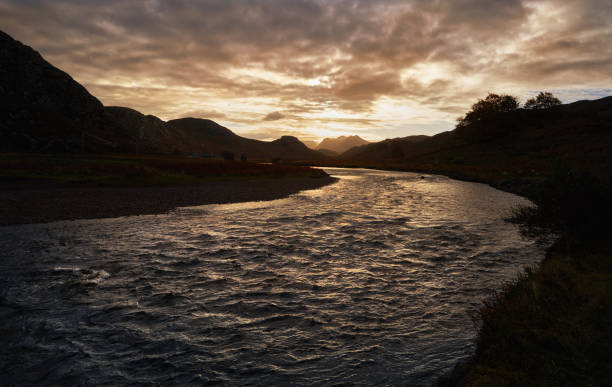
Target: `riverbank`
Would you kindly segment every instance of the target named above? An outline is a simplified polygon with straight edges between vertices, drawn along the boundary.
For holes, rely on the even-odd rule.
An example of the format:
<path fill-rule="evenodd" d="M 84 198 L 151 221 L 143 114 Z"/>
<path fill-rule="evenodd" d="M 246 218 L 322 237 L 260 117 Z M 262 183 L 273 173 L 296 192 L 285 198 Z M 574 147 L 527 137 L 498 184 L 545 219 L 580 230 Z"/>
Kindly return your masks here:
<path fill-rule="evenodd" d="M 52 222 L 61 220 L 90 219 L 137 215 L 164 213 L 178 207 L 226 203 L 280 199 L 301 191 L 320 188 L 338 180 L 329 176 L 311 177 L 299 177 L 259 178 L 239 178 L 220 180 L 212 180 L 199 183 L 174 186 L 142 187 L 108 187 L 72 186 L 64 184 L 36 182 L 24 182 L 4 183 L 0 185 L 0 226 L 20 224 Z"/>
<path fill-rule="evenodd" d="M 516 212 L 514 220 L 529 237 L 543 237 L 548 229 L 561 236 L 547 251 L 546 257 L 540 264 L 523 273 L 517 273 L 517 279 L 483 301 L 482 307 L 471 314 L 478 328 L 476 351 L 471 358 L 457 365 L 452 372 L 438 381 L 435 386 L 587 385 L 607 385 L 612 371 L 612 304 L 609 297 L 612 291 L 612 246 L 608 224 L 612 209 L 610 199 L 609 180 L 601 179 L 598 172 L 575 171 L 561 168 L 542 180 L 507 179 L 501 182 L 482 177 L 482 181 L 500 189 L 524 195 L 538 205 L 537 210 L 523 210 Z M 454 173 L 453 178 L 461 178 Z"/>
<path fill-rule="evenodd" d="M 438 382 L 437 386 L 578 385 L 593 386 L 607 385 L 612 371 L 612 302 L 609 296 L 612 292 L 612 259 L 609 241 L 594 245 L 568 246 L 563 238 L 550 248 L 545 258 L 537 269 L 521 274 L 515 284 L 508 284 L 500 291 L 484 302 L 482 307 L 475 316 L 480 326 L 476 352 L 471 359 L 456 366 L 452 373 Z"/>
<path fill-rule="evenodd" d="M 269 200 L 283 198 L 303 190 L 315 189 L 337 181 L 322 170 L 305 166 L 254 163 L 245 161 L 217 160 L 166 155 L 98 154 L 54 154 L 0 153 L 0 226 L 79 219 L 91 219 L 135 215 L 164 213 L 178 207 L 208 204 Z"/>

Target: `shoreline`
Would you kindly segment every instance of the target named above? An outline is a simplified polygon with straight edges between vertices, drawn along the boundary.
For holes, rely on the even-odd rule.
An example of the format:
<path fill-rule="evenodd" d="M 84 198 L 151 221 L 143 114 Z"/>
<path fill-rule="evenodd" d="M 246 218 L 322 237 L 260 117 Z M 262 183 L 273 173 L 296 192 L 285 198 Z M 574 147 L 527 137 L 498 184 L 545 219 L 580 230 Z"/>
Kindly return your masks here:
<path fill-rule="evenodd" d="M 107 187 L 75 186 L 27 182 L 0 184 L 0 227 L 25 224 L 44 223 L 66 220 L 112 218 L 114 217 L 165 213 L 176 208 L 209 204 L 221 204 L 281 199 L 301 191 L 321 188 L 339 180 L 330 176 L 322 177 L 296 177 L 214 180 L 207 182 L 187 185 L 154 187 Z"/>

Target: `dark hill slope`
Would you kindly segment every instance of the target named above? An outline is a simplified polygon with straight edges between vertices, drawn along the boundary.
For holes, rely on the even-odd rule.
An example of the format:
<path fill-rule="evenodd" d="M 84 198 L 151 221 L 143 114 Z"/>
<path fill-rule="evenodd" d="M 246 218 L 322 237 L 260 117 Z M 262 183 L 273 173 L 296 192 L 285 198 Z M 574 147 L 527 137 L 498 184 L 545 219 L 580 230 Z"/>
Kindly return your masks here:
<path fill-rule="evenodd" d="M 329 149 L 325 149 L 321 148 L 322 149 L 317 149 L 317 151 L 326 155 L 330 157 L 336 158 L 340 155 L 338 153 L 334 151 Z"/>
<path fill-rule="evenodd" d="M 169 121 L 168 126 L 182 137 L 190 151 L 201 154 L 218 155 L 222 152 L 232 152 L 237 157 L 244 155 L 250 159 L 268 159 L 277 158 L 289 160 L 317 160 L 326 159 L 325 155 L 308 148 L 295 137 L 285 136 L 272 142 L 268 142 L 245 138 L 237 135 L 228 129 L 210 120 L 193 118 L 183 118 Z"/>
<path fill-rule="evenodd" d="M 187 152 L 189 147 L 182 136 L 174 131 L 167 123 L 155 116 L 151 115 L 145 115 L 135 110 L 124 107 L 105 107 L 104 111 L 105 123 L 104 130 L 101 134 L 106 140 L 112 143 L 116 151 L 143 153 L 158 153 Z"/>
<path fill-rule="evenodd" d="M 404 154 L 405 149 L 414 147 L 415 144 L 421 143 L 429 138 L 429 136 L 422 135 L 391 139 L 387 139 L 379 142 L 353 147 L 340 155 L 340 159 L 374 161 L 391 159 L 400 157 Z"/>
<path fill-rule="evenodd" d="M 75 81 L 67 74 L 48 63 L 33 49 L 13 39 L 8 35 L 0 31 L 0 134 L 2 138 L 0 150 L 20 150 L 64 148 L 68 146 L 75 146 L 80 142 L 81 130 L 93 130 L 103 125 L 103 107 L 101 102 L 87 92 L 85 88 Z M 66 144 L 69 138 L 72 144 Z"/>
<path fill-rule="evenodd" d="M 577 102 L 544 110 L 520 110 L 494 115 L 470 125 L 436 135 L 422 141 L 415 143 L 400 138 L 361 147 L 358 151 L 347 154 L 345 158 L 353 163 L 397 167 L 407 169 L 437 172 L 477 178 L 497 185 L 524 183 L 537 180 L 551 172 L 559 160 L 565 160 L 576 168 L 597 171 L 612 171 L 612 158 L 609 153 L 612 148 L 612 96 L 597 100 Z"/>
<path fill-rule="evenodd" d="M 146 116 L 134 110 L 121 107 L 105 107 L 81 85 L 67 74 L 48 63 L 38 52 L 13 39 L 8 35 L 0 31 L 0 121 L 1 151 L 100 152 L 112 151 L 135 152 L 157 152 L 168 153 L 176 149 L 184 148 L 180 138 L 166 127 L 164 122 L 153 116 Z"/>

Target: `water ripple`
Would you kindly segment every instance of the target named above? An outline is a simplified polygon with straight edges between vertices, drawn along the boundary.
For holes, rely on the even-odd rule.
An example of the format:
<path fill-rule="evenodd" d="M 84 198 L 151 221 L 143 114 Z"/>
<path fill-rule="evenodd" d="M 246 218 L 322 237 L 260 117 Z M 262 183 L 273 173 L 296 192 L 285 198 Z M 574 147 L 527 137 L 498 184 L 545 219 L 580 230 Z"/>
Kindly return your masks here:
<path fill-rule="evenodd" d="M 0 230 L 0 329 L 5 339 L 0 354 L 0 384 L 160 385 L 329 385 L 349 383 L 373 385 L 428 384 L 473 350 L 474 329 L 467 312 L 504 281 L 513 278 L 522 266 L 531 265 L 542 257 L 542 249 L 520 238 L 514 228 L 501 220 L 511 207 L 526 202 L 521 198 L 478 184 L 455 181 L 443 177 L 394 172 L 330 169 L 341 180 L 334 185 L 274 201 L 181 208 L 169 214 L 5 227 Z"/>

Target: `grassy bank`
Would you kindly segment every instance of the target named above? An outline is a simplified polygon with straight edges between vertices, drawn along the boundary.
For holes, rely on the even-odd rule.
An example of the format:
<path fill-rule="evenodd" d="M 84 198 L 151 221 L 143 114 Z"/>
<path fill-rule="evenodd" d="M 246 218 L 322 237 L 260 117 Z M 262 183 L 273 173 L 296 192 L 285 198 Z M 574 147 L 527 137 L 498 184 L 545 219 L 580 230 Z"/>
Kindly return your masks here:
<path fill-rule="evenodd" d="M 486 300 L 474 317 L 480 326 L 476 353 L 470 361 L 457 366 L 451 375 L 439 381 L 439 386 L 555 386 L 568 385 L 601 386 L 609 384 L 612 371 L 612 260 L 609 241 L 596 244 L 568 247 L 563 238 L 550 249 L 547 256 L 537 269 L 524 272 L 515 283 L 509 284 Z"/>
<path fill-rule="evenodd" d="M 474 320 L 479 327 L 476 352 L 469 361 L 458 365 L 451 374 L 439 381 L 439 386 L 508 386 L 609 385 L 612 372 L 612 248 L 609 220 L 612 215 L 612 186 L 609 177 L 602 177 L 601 171 L 594 173 L 573 170 L 566 165 L 560 164 L 552 175 L 537 185 L 529 188 L 530 198 L 538 207 L 517 208 L 511 221 L 518 224 L 525 236 L 538 239 L 554 234 L 560 236 L 539 266 L 519 275 L 516 281 L 505 285 L 502 290 L 483 301 L 482 307 L 473 313 Z"/>
<path fill-rule="evenodd" d="M 262 164 L 249 162 L 217 160 L 159 155 L 80 155 L 5 153 L 0 155 L 0 183 L 27 182 L 45 184 L 126 187 L 167 186 L 176 185 L 193 184 L 211 180 L 243 178 L 321 177 L 328 176 L 324 171 L 304 166 L 277 164 Z"/>

